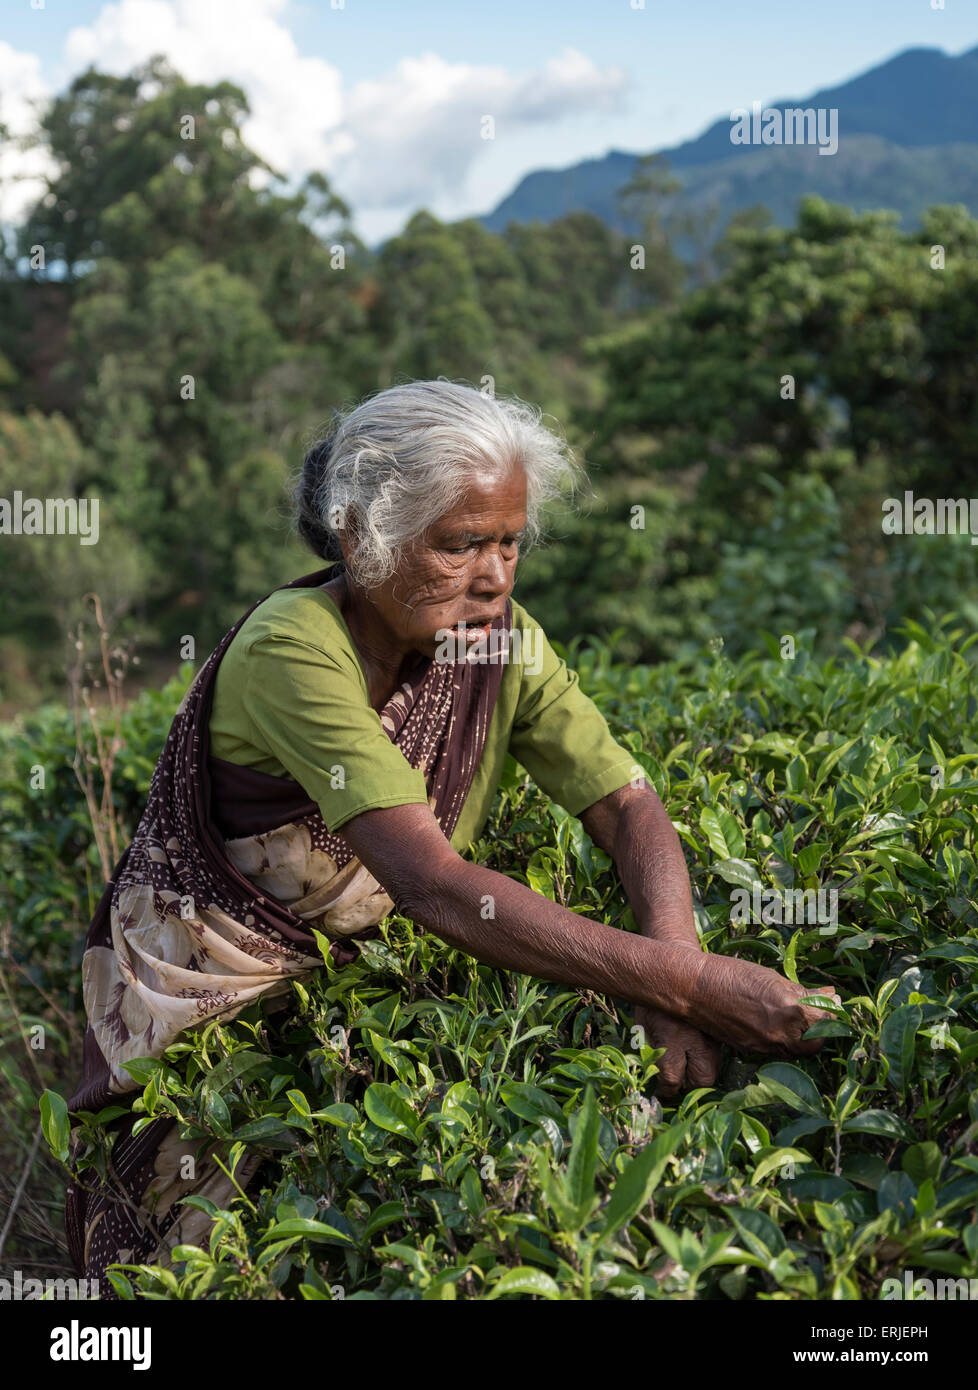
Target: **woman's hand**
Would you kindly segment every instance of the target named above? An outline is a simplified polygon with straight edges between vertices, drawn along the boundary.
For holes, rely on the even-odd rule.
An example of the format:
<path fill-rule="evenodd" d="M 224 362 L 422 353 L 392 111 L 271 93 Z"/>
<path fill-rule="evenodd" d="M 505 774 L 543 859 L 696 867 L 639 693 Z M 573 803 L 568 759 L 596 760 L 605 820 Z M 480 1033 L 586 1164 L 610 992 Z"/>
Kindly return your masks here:
<path fill-rule="evenodd" d="M 714 1086 L 718 1076 L 722 1041 L 740 1049 L 784 1055 L 807 1055 L 820 1050 L 823 1039 L 802 1040 L 803 1033 L 825 1015 L 817 1008 L 797 1003 L 802 998 L 821 993 L 841 1001 L 831 986 L 808 988 L 790 981 L 769 968 L 723 956 L 703 956 L 704 964 L 694 986 L 692 1006 L 684 1020 L 642 1004 L 635 1008 L 635 1023 L 643 1027 L 649 1045 L 667 1050 L 660 1060 L 656 1090 L 661 1099 L 673 1098 L 685 1089 Z"/>
<path fill-rule="evenodd" d="M 684 1012 L 688 1022 L 737 1048 L 788 1055 L 807 1055 L 817 1052 L 823 1044 L 823 1039 L 801 1040 L 810 1026 L 824 1018 L 823 1010 L 797 1002 L 802 998 L 821 993 L 842 1002 L 832 986 L 812 988 L 796 984 L 767 967 L 719 955 L 705 955 L 690 994 L 689 1006 Z"/>
<path fill-rule="evenodd" d="M 673 1098 L 683 1089 L 713 1086 L 717 1078 L 721 1053 L 721 1044 L 687 1022 L 647 1006 L 637 1005 L 634 1016 L 635 1023 L 644 1029 L 647 1043 L 654 1048 L 666 1047 L 665 1055 L 658 1060 L 659 1073 L 656 1084 L 657 1095 L 664 1099 Z"/>

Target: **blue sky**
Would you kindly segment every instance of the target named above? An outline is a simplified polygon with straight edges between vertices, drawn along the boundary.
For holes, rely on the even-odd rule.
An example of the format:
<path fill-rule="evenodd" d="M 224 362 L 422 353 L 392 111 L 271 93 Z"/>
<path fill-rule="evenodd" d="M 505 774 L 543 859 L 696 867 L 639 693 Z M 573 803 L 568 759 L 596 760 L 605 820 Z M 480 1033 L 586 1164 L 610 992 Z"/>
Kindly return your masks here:
<path fill-rule="evenodd" d="M 394 232 L 418 206 L 448 219 L 487 211 L 530 169 L 562 167 L 614 148 L 643 152 L 693 137 L 732 108 L 798 96 L 845 79 L 912 45 L 957 53 L 978 45 L 978 8 L 955 0 L 936 10 L 924 0 L 818 0 L 810 5 L 771 0 L 644 0 L 553 0 L 349 0 L 335 9 L 325 0 L 112 0 L 45 0 L 43 9 L 32 9 L 28 0 L 5 0 L 0 27 L 0 117 L 23 129 L 29 99 L 59 91 L 89 60 L 110 71 L 126 71 L 152 47 L 162 47 L 187 76 L 198 81 L 230 76 L 248 90 L 256 116 L 246 135 L 274 166 L 291 175 L 320 167 L 354 207 L 357 228 L 370 242 Z M 8 214 L 12 202 L 10 151 L 0 161 L 0 197 Z M 480 121 L 488 113 L 496 120 L 493 140 L 482 139 Z"/>

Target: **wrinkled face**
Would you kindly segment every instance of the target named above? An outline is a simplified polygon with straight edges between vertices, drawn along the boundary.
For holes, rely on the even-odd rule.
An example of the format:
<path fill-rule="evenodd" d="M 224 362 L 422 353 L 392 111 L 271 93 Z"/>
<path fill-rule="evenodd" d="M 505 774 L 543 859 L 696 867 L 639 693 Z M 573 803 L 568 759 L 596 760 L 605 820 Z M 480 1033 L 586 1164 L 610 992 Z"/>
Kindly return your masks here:
<path fill-rule="evenodd" d="M 501 615 L 514 584 L 519 539 L 527 520 L 527 484 L 523 467 L 515 467 L 506 477 L 476 477 L 458 506 L 440 518 L 423 537 L 412 544 L 397 571 L 385 585 L 370 591 L 371 604 L 390 630 L 393 645 L 434 658 L 445 629 L 455 629 L 461 621 L 471 628 L 478 620 Z"/>

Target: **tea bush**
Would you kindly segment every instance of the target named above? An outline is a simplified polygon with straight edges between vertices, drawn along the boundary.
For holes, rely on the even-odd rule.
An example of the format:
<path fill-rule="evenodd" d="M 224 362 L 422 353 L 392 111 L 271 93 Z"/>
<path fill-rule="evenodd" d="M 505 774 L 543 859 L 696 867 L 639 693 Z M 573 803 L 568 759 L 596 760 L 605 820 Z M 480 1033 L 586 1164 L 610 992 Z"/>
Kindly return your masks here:
<path fill-rule="evenodd" d="M 52 1275 L 71 1274 L 62 1229 L 64 1172 L 43 1146 L 37 1151 L 38 1093 L 49 1087 L 69 1095 L 77 1081 L 84 1025 L 80 996 L 80 966 L 87 926 L 103 890 L 104 878 L 89 811 L 74 766 L 79 740 L 100 792 L 96 743 L 90 722 L 83 715 L 77 733 L 73 712 L 50 703 L 4 728 L 0 740 L 0 1043 L 0 1211 L 17 1201 L 16 1220 L 8 1231 L 2 1254 L 13 1264 L 42 1263 Z M 121 710 L 118 733 L 122 746 L 110 786 L 110 802 L 123 848 L 139 820 L 155 763 L 180 699 L 194 673 L 189 663 L 160 690 L 148 690 Z"/>
<path fill-rule="evenodd" d="M 122 1298 L 199 1299 L 878 1299 L 883 1280 L 909 1270 L 978 1278 L 978 993 L 978 803 L 975 636 L 929 614 L 926 626 L 904 623 L 900 649 L 881 657 L 848 642 L 834 659 L 813 660 L 804 631 L 730 662 L 720 651 L 646 670 L 615 663 L 613 647 L 591 641 L 560 649 L 663 797 L 688 855 L 700 934 L 708 950 L 759 961 L 811 986 L 833 983 L 843 1003 L 823 999 L 822 1051 L 793 1062 L 725 1051 L 719 1083 L 663 1105 L 654 1096 L 657 1056 L 634 1025 L 631 1004 L 483 966 L 395 914 L 352 964 L 292 985 L 291 1008 L 273 1013 L 260 1004 L 171 1048 L 163 1060 L 131 1063 L 140 1117 L 179 1116 L 188 1139 L 218 1144 L 232 1173 L 246 1150 L 262 1155 L 259 1182 L 214 1216 L 206 1245 L 178 1248 L 173 1267 L 130 1266 L 110 1276 Z M 510 761 L 489 825 L 469 856 L 598 921 L 636 929 L 609 858 Z M 52 1152 L 65 1153 L 65 1103 L 49 1091 L 42 1114 Z M 18 918 L 17 951 L 32 952 L 31 914 Z M 152 761 L 136 739 L 139 789 Z M 103 1132 L 89 1117 L 93 1162 Z M 45 861 L 26 824 L 25 851 Z M 59 817 L 74 825 L 68 789 Z M 44 843 L 57 832 L 46 808 Z"/>

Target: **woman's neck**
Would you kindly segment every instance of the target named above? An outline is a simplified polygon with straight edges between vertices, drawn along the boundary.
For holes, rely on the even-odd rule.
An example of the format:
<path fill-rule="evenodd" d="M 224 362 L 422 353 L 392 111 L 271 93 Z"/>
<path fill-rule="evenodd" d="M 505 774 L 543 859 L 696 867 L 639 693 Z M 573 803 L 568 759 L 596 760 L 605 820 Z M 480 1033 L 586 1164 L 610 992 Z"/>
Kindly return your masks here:
<path fill-rule="evenodd" d="M 419 661 L 419 654 L 415 652 L 392 660 L 379 650 L 375 641 L 364 635 L 363 609 L 361 604 L 356 603 L 344 571 L 331 580 L 320 586 L 337 605 L 351 634 L 367 679 L 369 700 L 372 707 L 379 713 L 398 689 L 407 672 Z"/>

